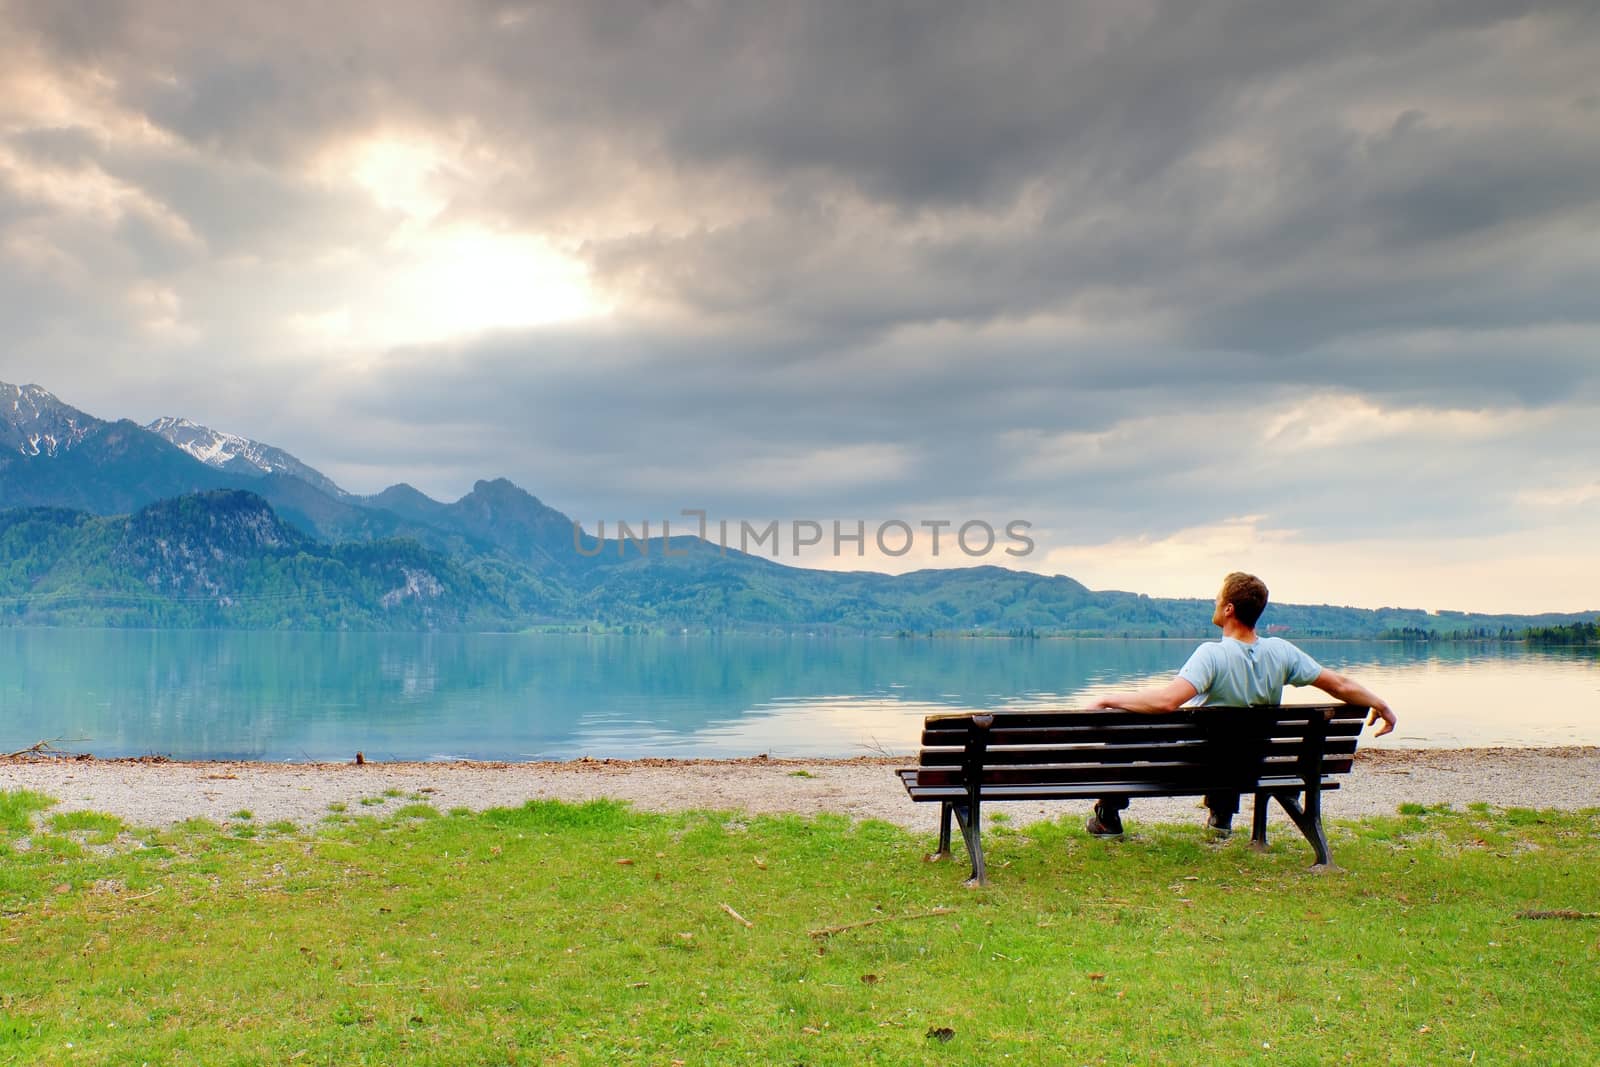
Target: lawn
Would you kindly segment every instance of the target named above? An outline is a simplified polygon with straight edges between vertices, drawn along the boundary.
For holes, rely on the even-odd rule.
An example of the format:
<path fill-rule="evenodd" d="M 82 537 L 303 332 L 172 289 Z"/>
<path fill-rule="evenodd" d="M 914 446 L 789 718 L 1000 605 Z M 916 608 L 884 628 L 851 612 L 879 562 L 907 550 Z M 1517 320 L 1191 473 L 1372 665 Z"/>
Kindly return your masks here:
<path fill-rule="evenodd" d="M 1392 817 L 1334 824 L 1329 831 L 1340 874 L 1313 875 L 1304 843 L 1285 833 L 1267 854 L 1204 839 L 1199 827 L 1131 824 L 1126 842 L 1092 841 L 1073 816 L 1058 823 L 992 830 L 989 888 L 963 889 L 964 865 L 922 863 L 931 838 L 878 823 L 707 813 L 655 816 L 607 802 L 444 814 L 417 802 L 381 818 L 340 810 L 313 832 L 236 817 L 161 831 L 128 828 L 109 816 L 53 813 L 48 797 L 0 792 L 0 1062 L 21 1064 L 942 1063 L 1600 1063 L 1600 856 L 1600 813 L 1406 809 Z"/>

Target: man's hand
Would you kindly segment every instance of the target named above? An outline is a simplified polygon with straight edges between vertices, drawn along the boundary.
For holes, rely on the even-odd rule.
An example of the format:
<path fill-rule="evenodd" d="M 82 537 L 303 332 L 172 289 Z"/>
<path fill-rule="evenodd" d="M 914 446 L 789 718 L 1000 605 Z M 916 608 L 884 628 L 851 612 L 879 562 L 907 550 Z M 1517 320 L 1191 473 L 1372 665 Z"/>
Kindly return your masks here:
<path fill-rule="evenodd" d="M 1118 701 L 1121 699 L 1126 699 L 1116 696 L 1099 699 L 1090 705 L 1090 710 L 1117 710 L 1122 708 L 1123 704 Z"/>
<path fill-rule="evenodd" d="M 1365 726 L 1371 726 L 1381 719 L 1384 724 L 1372 736 L 1379 737 L 1392 732 L 1397 722 L 1396 717 L 1386 702 L 1359 683 L 1331 670 L 1324 669 L 1311 684 L 1344 702 L 1370 708 Z"/>
<path fill-rule="evenodd" d="M 1387 704 L 1380 701 L 1374 703 L 1369 712 L 1366 725 L 1370 726 L 1382 719 L 1383 725 L 1372 736 L 1380 737 L 1391 732 L 1397 723 L 1397 718 Z"/>

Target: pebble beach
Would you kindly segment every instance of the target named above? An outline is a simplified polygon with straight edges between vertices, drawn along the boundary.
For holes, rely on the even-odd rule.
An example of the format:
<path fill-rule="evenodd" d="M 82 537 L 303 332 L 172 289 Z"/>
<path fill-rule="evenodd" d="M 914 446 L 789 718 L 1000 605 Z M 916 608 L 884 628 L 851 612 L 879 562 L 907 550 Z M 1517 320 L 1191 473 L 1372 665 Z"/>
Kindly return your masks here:
<path fill-rule="evenodd" d="M 938 806 L 911 803 L 893 770 L 913 761 L 903 757 L 872 757 L 836 760 L 750 758 L 726 760 L 585 760 L 531 763 L 261 763 L 23 756 L 0 759 L 0 790 L 36 790 L 57 800 L 59 811 L 90 810 L 113 814 L 136 826 L 170 826 L 196 817 L 226 823 L 245 810 L 259 824 L 286 820 L 310 828 L 341 806 L 352 812 L 378 814 L 422 799 L 441 811 L 518 806 L 534 798 L 579 801 L 610 797 L 649 811 L 721 810 L 753 814 L 829 812 L 932 831 Z M 1331 818 L 1392 814 L 1404 803 L 1575 809 L 1600 807 L 1600 747 L 1370 750 L 1361 752 L 1342 789 L 1325 794 L 1324 809 Z M 1138 800 L 1127 814 L 1132 823 L 1197 821 L 1197 798 Z M 1016 825 L 1074 815 L 1079 804 L 1017 802 L 999 806 Z"/>

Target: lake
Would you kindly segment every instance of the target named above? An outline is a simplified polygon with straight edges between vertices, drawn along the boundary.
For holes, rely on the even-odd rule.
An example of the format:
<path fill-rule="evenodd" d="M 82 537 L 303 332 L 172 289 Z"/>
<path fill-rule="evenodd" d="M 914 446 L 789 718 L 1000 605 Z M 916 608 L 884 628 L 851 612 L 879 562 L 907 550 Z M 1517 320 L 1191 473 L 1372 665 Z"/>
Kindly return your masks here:
<path fill-rule="evenodd" d="M 942 711 L 1076 707 L 1108 690 L 1171 678 L 1196 643 L 1192 640 L 835 639 L 735 637 L 246 633 L 234 632 L 0 629 L 0 753 L 59 737 L 58 748 L 106 757 L 158 754 L 180 759 L 349 760 L 359 750 L 373 760 L 472 758 L 516 761 L 594 757 L 848 756 L 915 751 L 922 716 Z M 1303 647 L 1325 665 L 1353 675 L 1392 702 L 1401 728 L 1378 744 L 1393 747 L 1600 745 L 1600 658 L 1593 652 L 1537 652 L 1511 646 L 1305 641 Z M 1318 690 L 1287 690 L 1286 700 L 1314 702 Z"/>

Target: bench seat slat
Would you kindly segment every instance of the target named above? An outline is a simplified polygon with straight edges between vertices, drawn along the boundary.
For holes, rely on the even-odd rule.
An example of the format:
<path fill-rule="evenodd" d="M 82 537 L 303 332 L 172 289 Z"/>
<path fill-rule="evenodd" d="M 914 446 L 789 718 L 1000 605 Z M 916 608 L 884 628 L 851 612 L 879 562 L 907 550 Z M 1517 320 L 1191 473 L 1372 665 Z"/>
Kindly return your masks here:
<path fill-rule="evenodd" d="M 997 785 L 983 788 L 984 799 L 989 801 L 1071 799 L 1098 799 L 1103 796 L 1147 797 L 1201 795 L 1208 792 L 1233 791 L 1235 784 L 1217 782 L 1169 783 L 1126 782 L 1105 781 L 1094 783 L 1073 783 L 1049 785 Z M 967 795 L 964 786 L 921 786 L 909 781 L 905 784 L 913 800 L 920 801 L 962 801 Z M 1305 782 L 1299 777 L 1272 777 L 1261 779 L 1260 784 L 1242 792 L 1289 792 L 1303 789 Z M 1340 784 L 1337 778 L 1323 776 L 1320 786 L 1323 790 L 1339 789 Z"/>
<path fill-rule="evenodd" d="M 997 722 L 1016 728 L 1052 728 L 1155 727 L 1224 718 L 1253 722 L 1303 720 L 1315 715 L 1345 720 L 1366 716 L 1367 709 L 1353 705 L 1323 704 L 1264 706 L 1248 708 L 1197 707 L 1155 714 L 1108 710 L 1100 711 L 1071 710 L 1026 712 L 994 712 Z M 924 724 L 925 730 L 932 732 L 950 731 L 961 734 L 968 728 L 973 712 L 928 716 Z"/>
<path fill-rule="evenodd" d="M 1023 764 L 997 764 L 987 761 L 984 768 L 1022 771 L 1061 768 L 1101 768 L 1103 777 L 1113 778 L 1132 773 L 1149 766 L 1212 768 L 1226 765 L 1215 761 L 1191 760 L 1153 760 L 1100 764 L 1082 761 L 1037 759 Z M 1299 756 L 1270 756 L 1259 761 L 1252 759 L 1236 760 L 1226 766 L 1251 770 L 1258 768 L 1264 773 L 1297 773 L 1310 762 Z M 962 773 L 964 768 L 956 755 L 907 770 L 918 776 L 934 772 Z M 1353 754 L 1334 755 L 1317 758 L 1316 763 L 1327 773 L 1348 773 L 1353 766 Z"/>
<path fill-rule="evenodd" d="M 1148 726 L 1079 727 L 1016 727 L 1009 724 L 991 728 L 988 733 L 990 747 L 1023 744 L 1055 745 L 1097 743 L 1166 743 L 1207 738 L 1268 736 L 1289 739 L 1301 739 L 1311 736 L 1357 736 L 1364 725 L 1364 718 L 1330 720 L 1323 724 L 1280 722 L 1265 729 L 1260 725 L 1247 722 L 1232 724 L 1187 722 L 1152 724 Z M 924 730 L 921 741 L 924 747 L 948 746 L 966 737 L 965 732 L 948 730 Z"/>
<path fill-rule="evenodd" d="M 1167 772 L 1174 778 L 1190 771 L 1222 773 L 1220 763 L 1153 762 L 1100 766 L 1059 763 L 1040 763 L 1018 766 L 985 766 L 983 781 L 1022 780 L 1030 775 L 1039 780 L 1062 780 L 1073 771 L 1083 771 L 1082 780 L 1098 778 L 1103 780 L 1136 778 L 1142 780 Z M 1302 775 L 1303 762 L 1297 759 L 1270 759 L 1257 764 L 1252 761 L 1230 768 L 1234 774 Z M 908 769 L 914 781 L 929 783 L 937 781 L 964 781 L 964 769 L 956 762 Z M 1353 766 L 1353 755 L 1321 759 L 1317 765 L 1322 774 L 1348 774 Z"/>
<path fill-rule="evenodd" d="M 1100 765 L 1149 760 L 1212 762 L 1228 754 L 1229 746 L 1225 743 L 1211 740 L 1191 739 L 1168 744 L 1043 746 L 1032 745 L 998 748 L 991 744 L 984 753 L 984 763 L 988 765 L 1047 763 L 1082 763 Z M 1305 738 L 1291 741 L 1270 741 L 1253 745 L 1250 750 L 1268 757 L 1299 757 L 1309 750 Z M 940 765 L 961 760 L 963 748 L 924 748 L 918 759 L 924 765 Z M 1323 745 L 1311 746 L 1310 750 L 1330 754 L 1350 754 L 1356 752 L 1357 738 L 1333 738 Z"/>
<path fill-rule="evenodd" d="M 1021 726 L 1005 723 L 990 729 L 990 744 L 1087 744 L 1091 742 L 1143 742 L 1182 741 L 1196 737 L 1246 736 L 1251 737 L 1303 737 L 1310 736 L 1355 737 L 1366 724 L 1365 718 L 1336 718 L 1318 723 L 1287 721 L 1280 723 L 1222 723 L 1218 721 L 1115 726 Z M 926 745 L 952 745 L 967 733 L 953 729 L 923 729 L 922 742 Z"/>
<path fill-rule="evenodd" d="M 1052 766 L 984 768 L 980 778 L 986 796 L 991 785 L 1020 784 L 1090 784 L 1111 781 L 1157 783 L 1174 783 L 1203 781 L 1215 784 L 1227 783 L 1228 788 L 1252 789 L 1262 768 L 1252 766 L 1237 770 L 1215 765 L 1160 763 L 1153 762 L 1115 767 Z M 967 778 L 959 768 L 925 768 L 915 777 L 918 785 L 962 785 Z M 1287 775 L 1293 773 L 1294 765 L 1274 765 L 1266 769 L 1269 774 Z M 1334 769 L 1325 765 L 1318 768 L 1321 773 L 1333 773 Z"/>

